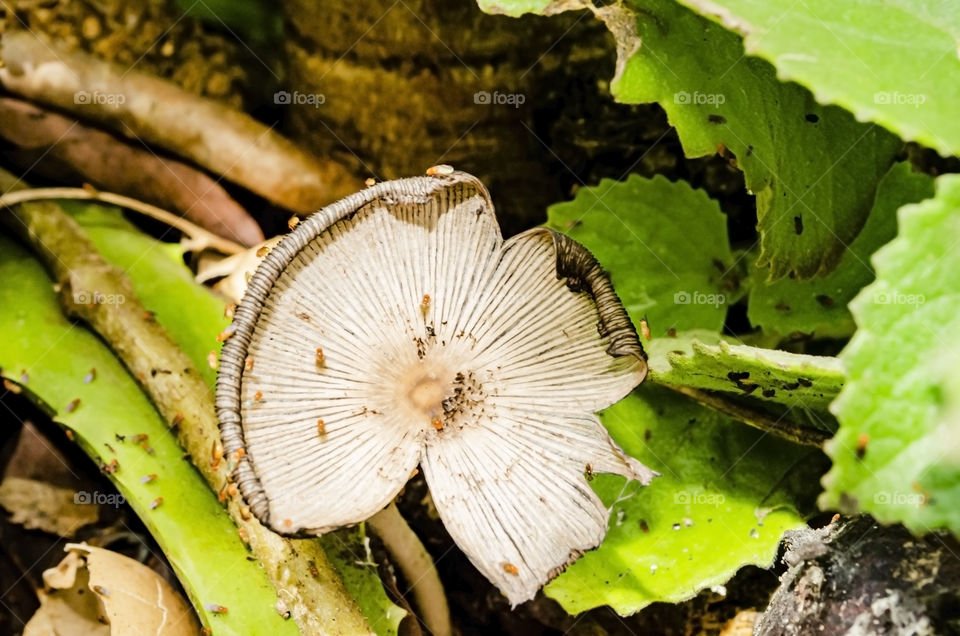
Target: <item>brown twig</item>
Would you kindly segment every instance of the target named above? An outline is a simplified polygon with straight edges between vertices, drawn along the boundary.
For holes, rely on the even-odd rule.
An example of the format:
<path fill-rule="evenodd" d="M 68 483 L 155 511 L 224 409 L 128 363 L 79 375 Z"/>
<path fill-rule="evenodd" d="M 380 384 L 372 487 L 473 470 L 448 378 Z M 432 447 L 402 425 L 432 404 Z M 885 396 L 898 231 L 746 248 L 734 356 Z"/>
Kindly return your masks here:
<path fill-rule="evenodd" d="M 195 465 L 216 493 L 226 486 L 233 458 L 223 457 L 211 391 L 189 359 L 139 301 L 132 284 L 122 270 L 106 262 L 76 222 L 51 201 L 28 201 L 13 207 L 13 225 L 35 249 L 60 288 L 61 302 L 67 315 L 83 320 L 108 343 L 168 422 L 176 423 L 178 438 Z M 316 540 L 291 540 L 280 537 L 257 522 L 239 498 L 228 497 L 227 508 L 304 634 L 367 633 L 371 631 L 354 600 L 349 596 Z M 80 304 L 73 301 L 73 289 L 91 290 L 98 293 L 122 295 L 126 300 L 122 305 Z M 17 187 L 18 179 L 0 170 L 0 186 L 5 190 Z"/>
<path fill-rule="evenodd" d="M 220 185 L 204 172 L 178 161 L 161 157 L 138 144 L 132 145 L 108 133 L 28 102 L 0 96 L 0 136 L 19 147 L 4 154 L 31 174 L 37 173 L 67 182 L 88 182 L 100 189 L 136 198 L 179 213 L 185 218 L 215 234 L 250 245 L 262 242 L 264 237 L 257 223 Z"/>
<path fill-rule="evenodd" d="M 28 201 L 63 199 L 95 200 L 129 209 L 160 221 L 183 232 L 188 238 L 188 248 L 197 251 L 210 248 L 229 255 L 238 254 L 245 251 L 245 247 L 210 232 L 176 215 L 152 205 L 123 195 L 81 188 L 33 188 L 13 191 L 0 196 L 0 206 L 9 207 Z"/>
<path fill-rule="evenodd" d="M 125 136 L 136 137 L 183 157 L 282 206 L 306 214 L 362 188 L 362 184 L 340 164 L 308 155 L 287 139 L 247 115 L 214 101 L 190 93 L 167 81 L 139 72 L 119 68 L 83 53 L 63 50 L 43 42 L 29 32 L 19 31 L 4 34 L 0 45 L 0 82 L 9 91 L 98 122 Z"/>

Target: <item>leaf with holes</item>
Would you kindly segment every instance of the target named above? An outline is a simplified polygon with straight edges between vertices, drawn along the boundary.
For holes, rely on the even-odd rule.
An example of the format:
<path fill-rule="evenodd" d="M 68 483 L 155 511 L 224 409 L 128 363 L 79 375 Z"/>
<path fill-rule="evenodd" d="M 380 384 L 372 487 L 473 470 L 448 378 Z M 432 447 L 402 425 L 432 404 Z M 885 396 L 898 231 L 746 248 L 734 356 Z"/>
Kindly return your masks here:
<path fill-rule="evenodd" d="M 742 38 L 670 0 L 631 0 L 595 10 L 617 38 L 619 56 L 618 73 L 611 87 L 617 100 L 627 103 L 660 102 L 678 133 L 686 154 L 691 157 L 732 153 L 744 174 L 748 189 L 756 195 L 761 239 L 759 261 L 773 280 L 794 272 L 801 279 L 830 273 L 864 224 L 879 182 L 902 142 L 878 126 L 858 123 L 851 114 L 837 107 L 821 106 L 807 90 L 793 83 L 780 83 L 770 63 L 745 55 Z M 530 9 L 530 3 L 502 1 L 496 6 L 512 14 Z M 542 13 L 585 7 L 591 3 L 553 2 Z"/>
<path fill-rule="evenodd" d="M 716 344 L 706 344 L 693 339 L 688 349 L 675 347 L 666 338 L 652 342 L 650 362 L 650 380 L 658 383 L 742 395 L 748 395 L 798 409 L 826 409 L 843 385 L 844 375 L 839 359 L 832 357 L 805 355 L 728 343 L 722 340 Z"/>
<path fill-rule="evenodd" d="M 632 175 L 622 182 L 603 180 L 598 186 L 579 189 L 573 201 L 552 205 L 548 212 L 548 226 L 565 233 L 588 247 L 608 271 L 619 296 L 635 325 L 645 316 L 654 334 L 663 335 L 670 330 L 704 329 L 718 331 L 722 327 L 728 305 L 737 299 L 738 289 L 733 257 L 728 242 L 725 216 L 720 212 L 718 204 L 701 191 L 693 189 L 685 182 L 672 182 L 660 176 L 651 179 Z"/>
<path fill-rule="evenodd" d="M 960 354 L 955 335 L 960 331 L 960 250 L 960 176 L 948 175 L 937 178 L 935 198 L 900 209 L 898 237 L 873 256 L 878 279 L 859 294 L 850 307 L 859 328 L 841 355 L 848 372 L 848 382 L 832 408 L 842 426 L 825 448 L 835 464 L 823 480 L 826 491 L 821 498 L 822 507 L 869 512 L 882 522 L 901 522 L 917 534 L 944 527 L 960 535 L 960 428 L 957 414 L 956 371 Z"/>
<path fill-rule="evenodd" d="M 847 305 L 858 292 L 873 279 L 873 270 L 869 263 L 870 255 L 896 235 L 896 212 L 902 205 L 920 201 L 933 195 L 933 179 L 927 175 L 912 172 L 908 164 L 900 163 L 894 166 L 881 182 L 870 215 L 864 228 L 845 253 L 835 270 L 823 278 L 803 281 L 786 278 L 768 283 L 762 271 L 753 276 L 749 297 L 748 316 L 751 323 L 768 331 L 785 335 L 795 333 L 812 334 L 819 337 L 847 337 L 853 333 L 854 325 Z"/>
<path fill-rule="evenodd" d="M 946 155 L 960 154 L 960 119 L 956 115 L 956 105 L 960 99 L 960 59 L 955 52 L 960 35 L 960 12 L 950 0 L 862 0 L 853 4 L 825 0 L 679 0 L 686 5 L 744 35 L 747 50 L 772 62 L 782 79 L 795 81 L 811 89 L 819 102 L 841 105 L 857 115 L 857 119 L 877 122 L 907 139 L 923 143 Z"/>

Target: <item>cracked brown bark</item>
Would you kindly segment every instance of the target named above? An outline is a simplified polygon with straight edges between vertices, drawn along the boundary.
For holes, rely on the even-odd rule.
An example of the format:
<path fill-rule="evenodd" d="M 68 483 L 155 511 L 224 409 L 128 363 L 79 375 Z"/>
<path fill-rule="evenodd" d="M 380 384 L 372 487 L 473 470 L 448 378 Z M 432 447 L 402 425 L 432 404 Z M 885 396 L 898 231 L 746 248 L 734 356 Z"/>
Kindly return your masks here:
<path fill-rule="evenodd" d="M 803 529 L 789 532 L 784 540 L 788 548 L 783 560 L 789 567 L 754 632 L 760 636 L 815 634 L 939 634 L 956 633 L 960 622 L 960 605 L 955 592 L 960 581 L 960 544 L 948 535 L 931 534 L 922 538 L 915 537 L 901 525 L 883 526 L 867 516 L 836 522 L 818 530 Z"/>
<path fill-rule="evenodd" d="M 230 458 L 214 459 L 215 448 L 221 448 L 212 392 L 191 362 L 140 302 L 126 273 L 105 261 L 76 222 L 52 202 L 26 202 L 14 207 L 9 224 L 31 244 L 58 285 L 65 314 L 84 321 L 103 338 L 146 392 L 167 422 L 178 422 L 176 434 L 194 464 L 216 493 L 227 485 Z M 354 600 L 349 596 L 316 540 L 291 540 L 280 537 L 257 522 L 239 498 L 228 497 L 227 508 L 304 634 L 351 634 L 371 631 Z M 73 289 L 94 291 L 107 295 L 121 295 L 127 300 L 121 305 L 74 303 Z M 0 170 L 0 186 L 5 190 L 16 189 L 16 178 Z M 10 211 L 1 211 L 0 216 L 9 217 Z"/>

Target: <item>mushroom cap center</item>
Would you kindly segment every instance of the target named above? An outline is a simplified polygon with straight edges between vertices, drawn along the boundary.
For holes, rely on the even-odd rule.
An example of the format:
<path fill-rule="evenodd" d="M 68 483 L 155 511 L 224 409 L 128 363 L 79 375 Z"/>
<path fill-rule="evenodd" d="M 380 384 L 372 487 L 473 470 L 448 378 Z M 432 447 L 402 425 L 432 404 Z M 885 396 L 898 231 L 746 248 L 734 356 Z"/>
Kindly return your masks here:
<path fill-rule="evenodd" d="M 415 410 L 420 412 L 429 418 L 439 417 L 443 410 L 443 403 L 450 393 L 451 387 L 449 382 L 442 381 L 435 373 L 427 372 L 415 378 L 406 396 L 409 403 Z"/>

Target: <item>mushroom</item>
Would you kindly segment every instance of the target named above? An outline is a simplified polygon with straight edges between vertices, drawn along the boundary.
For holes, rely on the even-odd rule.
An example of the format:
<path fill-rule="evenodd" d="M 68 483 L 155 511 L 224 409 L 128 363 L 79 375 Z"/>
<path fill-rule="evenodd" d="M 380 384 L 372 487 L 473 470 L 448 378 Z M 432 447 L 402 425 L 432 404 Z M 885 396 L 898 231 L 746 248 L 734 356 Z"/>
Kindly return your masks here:
<path fill-rule="evenodd" d="M 365 520 L 389 504 L 420 465 L 445 528 L 476 567 L 516 605 L 533 597 L 540 586 L 605 537 L 609 512 L 587 482 L 587 473 L 612 472 L 646 484 L 657 474 L 623 453 L 594 414 L 625 396 L 644 379 L 647 367 L 641 343 L 606 274 L 585 247 L 547 228 L 536 228 L 503 241 L 487 189 L 474 177 L 462 172 L 437 171 L 431 175 L 379 183 L 322 209 L 298 225 L 259 265 L 234 316 L 234 333 L 223 345 L 216 399 L 225 457 L 237 457 L 233 475 L 250 509 L 265 524 L 284 535 L 314 535 Z"/>

